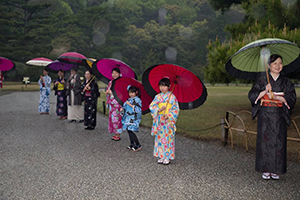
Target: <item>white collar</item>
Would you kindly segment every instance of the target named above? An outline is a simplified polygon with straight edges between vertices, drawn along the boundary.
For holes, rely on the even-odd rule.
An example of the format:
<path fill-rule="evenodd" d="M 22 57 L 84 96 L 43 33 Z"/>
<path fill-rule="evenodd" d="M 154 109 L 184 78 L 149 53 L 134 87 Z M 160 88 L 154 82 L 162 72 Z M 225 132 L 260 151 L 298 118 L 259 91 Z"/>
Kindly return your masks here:
<path fill-rule="evenodd" d="M 275 82 L 279 77 L 281 75 L 279 74 L 275 79 L 271 73 L 270 74 Z"/>

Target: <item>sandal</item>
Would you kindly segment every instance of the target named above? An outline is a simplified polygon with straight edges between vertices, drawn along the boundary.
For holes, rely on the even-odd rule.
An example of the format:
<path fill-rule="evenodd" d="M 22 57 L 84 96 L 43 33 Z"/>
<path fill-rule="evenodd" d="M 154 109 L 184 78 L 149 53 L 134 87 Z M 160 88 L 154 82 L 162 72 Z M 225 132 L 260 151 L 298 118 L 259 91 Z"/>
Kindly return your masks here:
<path fill-rule="evenodd" d="M 165 165 L 166 165 L 170 164 L 170 161 L 166 159 L 163 161 L 164 166 Z"/>
<path fill-rule="evenodd" d="M 271 178 L 274 180 L 279 180 L 279 175 L 277 174 L 271 173 Z"/>
<path fill-rule="evenodd" d="M 164 160 L 163 159 L 159 159 L 158 162 L 158 164 L 162 164 Z"/>
<path fill-rule="evenodd" d="M 121 138 L 116 136 L 115 135 L 112 139 L 112 140 L 117 141 L 121 140 Z"/>
<path fill-rule="evenodd" d="M 140 151 L 142 149 L 141 145 L 139 146 L 134 147 L 133 146 L 132 151 Z"/>
<path fill-rule="evenodd" d="M 262 178 L 265 180 L 270 180 L 270 173 L 266 172 L 262 174 Z"/>

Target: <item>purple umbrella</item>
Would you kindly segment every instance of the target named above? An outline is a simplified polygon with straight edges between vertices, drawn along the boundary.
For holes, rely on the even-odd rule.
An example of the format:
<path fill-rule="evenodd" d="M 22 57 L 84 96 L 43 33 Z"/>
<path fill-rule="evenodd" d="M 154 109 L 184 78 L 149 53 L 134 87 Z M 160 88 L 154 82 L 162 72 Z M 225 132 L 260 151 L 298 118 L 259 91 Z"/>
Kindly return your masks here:
<path fill-rule="evenodd" d="M 130 66 L 123 62 L 119 60 L 112 58 L 107 58 L 99 60 L 93 63 L 92 71 L 97 77 L 99 79 L 105 83 L 108 84 L 109 81 L 112 80 L 112 74 L 111 76 L 112 70 L 112 69 L 117 68 L 119 68 L 121 73 L 121 75 L 122 77 L 133 78 L 137 79 L 137 77 L 135 73 L 130 67 Z"/>
<path fill-rule="evenodd" d="M 0 57 L 0 71 L 9 71 L 15 69 L 15 64 L 10 60 L 6 58 L 2 57 Z"/>
<path fill-rule="evenodd" d="M 77 66 L 74 64 L 67 63 L 58 61 L 59 60 L 56 60 L 47 65 L 46 70 L 51 72 L 55 72 L 53 73 L 60 71 L 58 70 L 68 71 L 72 68 Z"/>

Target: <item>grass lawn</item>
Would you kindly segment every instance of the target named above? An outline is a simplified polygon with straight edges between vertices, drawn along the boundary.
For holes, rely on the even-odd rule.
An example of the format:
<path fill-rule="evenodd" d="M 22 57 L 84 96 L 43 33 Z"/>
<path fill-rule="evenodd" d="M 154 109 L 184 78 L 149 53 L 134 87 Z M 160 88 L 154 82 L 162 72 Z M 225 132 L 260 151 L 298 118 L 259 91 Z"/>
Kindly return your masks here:
<path fill-rule="evenodd" d="M 251 86 L 207 86 L 208 96 L 207 100 L 203 105 L 196 109 L 188 110 L 181 110 L 179 116 L 177 124 L 177 133 L 185 135 L 192 138 L 210 141 L 222 141 L 221 128 L 220 126 L 207 130 L 202 130 L 220 124 L 221 117 L 225 117 L 226 111 L 239 112 L 237 111 L 246 110 L 251 111 L 251 106 L 247 96 Z M 4 82 L 3 89 L 5 91 L 17 90 L 22 91 L 32 90 L 37 91 L 39 88 L 36 82 L 24 87 L 26 85 L 7 82 Z M 288 142 L 288 146 L 289 158 L 297 159 L 300 143 L 294 142 Z M 242 147 L 244 144 L 244 133 L 234 132 L 234 145 Z M 296 88 L 297 96 L 298 98 L 297 103 L 293 111 L 292 117 L 300 115 L 300 88 Z M 149 113 L 142 116 L 142 126 L 151 127 L 152 123 L 151 115 Z M 101 96 L 98 100 L 98 110 L 103 113 L 103 101 L 105 101 L 105 94 L 101 91 Z M 249 144 L 250 150 L 255 148 L 256 136 L 249 136 Z M 291 125 L 288 130 L 288 136 L 293 137 L 299 137 L 296 133 L 293 125 Z M 240 117 L 245 121 L 246 125 L 252 120 L 249 114 L 241 114 Z M 106 85 L 99 81 L 99 89 L 104 89 Z M 256 121 L 255 120 L 250 130 L 256 131 Z M 241 123 L 234 123 L 234 127 L 242 128 Z M 300 118 L 298 118 L 297 123 L 300 129 Z M 106 109 L 106 116 L 108 111 Z M 232 120 L 231 116 L 229 120 Z"/>

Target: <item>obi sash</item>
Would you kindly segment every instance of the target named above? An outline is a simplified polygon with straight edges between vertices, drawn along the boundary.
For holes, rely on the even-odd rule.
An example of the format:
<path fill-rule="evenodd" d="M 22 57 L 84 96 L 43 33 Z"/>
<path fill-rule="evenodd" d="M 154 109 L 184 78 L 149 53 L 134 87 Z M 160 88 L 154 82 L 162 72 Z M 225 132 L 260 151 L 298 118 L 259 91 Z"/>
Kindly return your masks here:
<path fill-rule="evenodd" d="M 166 110 L 160 111 L 159 114 L 165 114 L 163 113 L 168 114 L 169 110 L 172 106 L 169 102 L 168 105 L 166 101 L 165 103 L 160 103 L 158 104 L 159 108 L 159 109 L 163 107 L 164 105 L 166 108 Z"/>
<path fill-rule="evenodd" d="M 262 97 L 261 102 L 261 106 L 270 107 L 283 107 L 283 103 L 281 101 L 273 99 L 270 99 L 268 94 L 266 94 Z M 278 95 L 283 96 L 284 93 L 276 93 L 274 92 L 275 95 Z"/>
<path fill-rule="evenodd" d="M 58 83 L 57 88 L 57 90 L 62 91 L 60 90 L 64 90 L 64 84 Z"/>
<path fill-rule="evenodd" d="M 91 91 L 90 90 L 86 90 L 85 93 L 86 98 L 87 97 L 91 97 Z"/>

